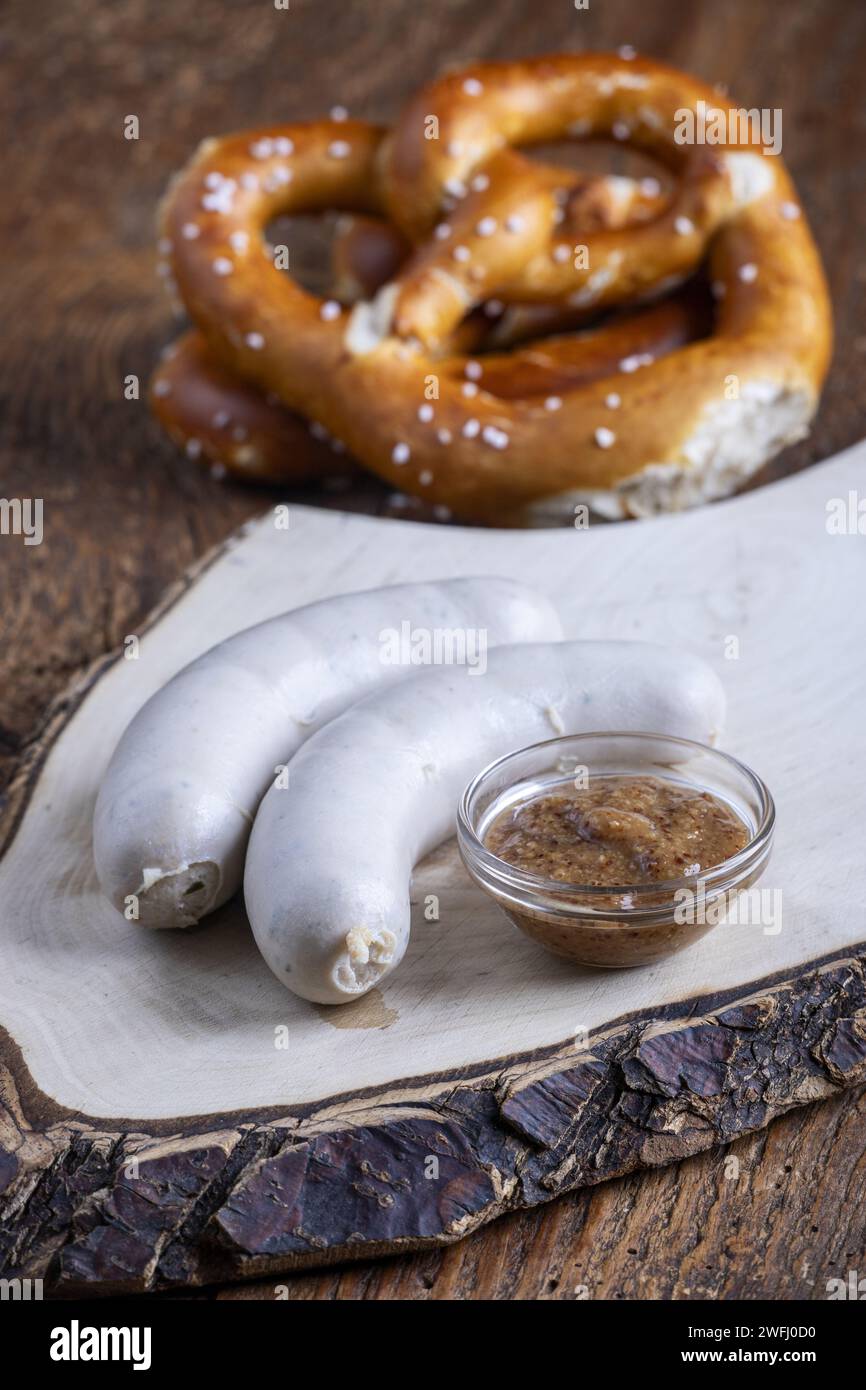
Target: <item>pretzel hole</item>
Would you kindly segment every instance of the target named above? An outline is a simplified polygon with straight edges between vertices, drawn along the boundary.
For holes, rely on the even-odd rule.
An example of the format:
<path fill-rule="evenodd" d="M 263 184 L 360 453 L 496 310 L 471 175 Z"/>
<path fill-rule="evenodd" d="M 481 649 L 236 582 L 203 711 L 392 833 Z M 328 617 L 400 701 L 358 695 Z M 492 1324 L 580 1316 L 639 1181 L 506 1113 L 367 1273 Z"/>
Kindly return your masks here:
<path fill-rule="evenodd" d="M 275 258 L 275 265 L 306 290 L 321 297 L 329 296 L 332 291 L 332 263 L 333 247 L 341 214 L 328 211 L 321 214 L 299 213 L 277 217 L 267 224 L 264 235 L 267 242 L 278 250 L 284 247 L 288 254 L 288 266 L 284 266 L 282 257 Z"/>

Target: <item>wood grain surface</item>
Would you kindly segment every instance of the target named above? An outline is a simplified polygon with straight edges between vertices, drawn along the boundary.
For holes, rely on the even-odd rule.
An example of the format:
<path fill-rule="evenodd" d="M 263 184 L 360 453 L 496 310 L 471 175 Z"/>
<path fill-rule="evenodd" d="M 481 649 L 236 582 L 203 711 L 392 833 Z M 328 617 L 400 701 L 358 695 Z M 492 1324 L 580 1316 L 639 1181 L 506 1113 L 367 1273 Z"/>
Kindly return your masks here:
<path fill-rule="evenodd" d="M 430 0 L 294 0 L 282 11 L 267 0 L 73 1 L 37 11 L 25 0 L 12 0 L 4 10 L 1 45 L 8 77 L 0 89 L 0 118 L 8 134 L 6 196 L 0 209 L 6 273 L 0 294 L 4 334 L 0 496 L 44 498 L 45 543 L 25 548 L 20 537 L 0 536 L 0 785 L 12 780 L 66 684 L 137 625 L 182 569 L 277 495 L 216 483 L 176 453 L 149 419 L 143 401 L 124 399 L 124 378 L 135 373 L 142 383 L 176 327 L 154 273 L 153 212 L 168 177 L 203 136 L 263 120 L 313 117 L 339 101 L 361 117 L 388 120 L 414 86 L 444 67 L 471 59 L 627 43 L 727 86 L 741 104 L 782 108 L 785 151 L 824 255 L 836 312 L 837 351 L 821 411 L 809 440 L 784 454 L 764 478 L 809 465 L 863 435 L 866 267 L 862 254 L 865 189 L 860 159 L 866 124 L 861 75 L 866 57 L 866 9 L 855 0 L 792 0 L 788 3 L 598 0 L 577 11 L 571 0 Z M 848 1097 L 793 1113 L 763 1133 L 655 1174 L 627 1178 L 496 1224 L 450 1250 L 287 1280 L 291 1298 L 568 1298 L 582 1284 L 596 1297 L 825 1298 L 825 1280 L 865 1264 L 863 1098 Z M 399 513 L 400 505 L 372 481 L 351 494 L 311 499 L 330 505 Z M 123 139 L 127 115 L 139 117 L 140 139 Z M 244 1296 L 275 1297 L 271 1286 L 238 1290 Z M 725 1177 L 725 1159 L 739 1158 L 740 1178 Z"/>

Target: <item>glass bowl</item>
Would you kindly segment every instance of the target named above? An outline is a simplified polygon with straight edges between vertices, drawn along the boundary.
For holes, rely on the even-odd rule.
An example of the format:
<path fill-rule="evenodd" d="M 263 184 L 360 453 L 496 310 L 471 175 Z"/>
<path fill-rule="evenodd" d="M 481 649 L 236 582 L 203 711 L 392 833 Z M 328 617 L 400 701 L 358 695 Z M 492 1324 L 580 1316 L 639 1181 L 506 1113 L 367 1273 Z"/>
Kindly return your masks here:
<path fill-rule="evenodd" d="M 460 853 L 471 876 L 521 931 L 555 954 L 581 964 L 605 968 L 623 968 L 650 963 L 685 948 L 721 922 L 734 897 L 759 879 L 770 857 L 775 823 L 775 806 L 766 785 L 750 768 L 731 756 L 693 741 L 650 733 L 612 732 L 569 735 L 535 744 L 502 757 L 479 772 L 464 792 L 458 809 L 457 830 Z M 589 776 L 647 776 L 708 792 L 734 810 L 751 832 L 746 846 L 723 862 L 695 876 L 665 881 L 599 887 L 548 879 L 520 869 L 493 854 L 483 842 L 496 816 L 517 802 L 573 786 L 576 769 L 586 769 Z"/>

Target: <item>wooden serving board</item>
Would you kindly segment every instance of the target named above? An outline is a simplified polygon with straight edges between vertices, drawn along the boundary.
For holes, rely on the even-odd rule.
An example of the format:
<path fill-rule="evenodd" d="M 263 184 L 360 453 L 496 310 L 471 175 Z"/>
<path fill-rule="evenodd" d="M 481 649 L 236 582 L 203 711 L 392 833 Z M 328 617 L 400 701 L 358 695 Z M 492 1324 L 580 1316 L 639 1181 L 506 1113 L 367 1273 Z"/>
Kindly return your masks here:
<path fill-rule="evenodd" d="M 503 1212 L 643 1166 L 661 1165 L 765 1124 L 780 1112 L 866 1079 L 866 857 L 863 846 L 862 704 L 866 642 L 866 536 L 828 532 L 828 504 L 858 490 L 866 467 L 866 444 L 831 462 L 757 492 L 682 516 L 582 531 L 504 532 L 432 527 L 293 507 L 287 531 L 266 515 L 224 546 L 172 593 L 141 635 L 139 660 L 106 658 L 66 695 L 5 808 L 0 883 L 0 1272 L 42 1277 L 60 1292 L 139 1290 L 226 1279 L 452 1241 Z M 644 638 L 689 645 L 718 668 L 730 696 L 725 746 L 762 774 L 778 801 L 777 848 L 761 887 L 781 891 L 781 930 L 724 925 L 676 958 L 632 972 L 592 972 L 552 958 L 517 932 L 467 879 L 452 844 L 440 848 L 415 873 L 413 939 L 403 966 L 377 991 L 340 1011 L 314 1007 L 284 992 L 257 954 L 240 901 L 191 934 L 150 933 L 124 920 L 99 897 L 89 843 L 96 786 L 120 732 L 146 698 L 190 658 L 241 627 L 325 595 L 402 580 L 497 572 L 524 578 L 551 592 L 571 636 Z M 426 921 L 422 902 L 436 893 L 440 920 Z"/>

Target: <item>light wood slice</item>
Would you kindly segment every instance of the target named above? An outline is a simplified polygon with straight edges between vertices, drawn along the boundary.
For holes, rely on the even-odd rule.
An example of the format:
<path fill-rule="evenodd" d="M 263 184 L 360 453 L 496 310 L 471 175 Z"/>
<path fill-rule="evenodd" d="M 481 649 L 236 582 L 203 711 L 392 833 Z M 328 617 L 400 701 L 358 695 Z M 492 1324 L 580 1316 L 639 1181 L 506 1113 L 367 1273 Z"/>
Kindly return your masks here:
<path fill-rule="evenodd" d="M 501 1212 L 633 1169 L 671 1161 L 765 1124 L 777 1113 L 866 1079 L 866 857 L 863 850 L 862 707 L 866 642 L 866 536 L 828 532 L 828 504 L 858 491 L 866 466 L 863 444 L 827 464 L 750 495 L 682 516 L 584 531 L 506 532 L 439 528 L 292 507 L 288 531 L 266 516 L 232 539 L 172 593 L 141 635 L 139 660 L 107 657 L 65 696 L 4 808 L 0 896 L 0 1270 L 43 1277 L 62 1291 L 145 1289 L 249 1275 L 455 1240 Z M 433 854 L 415 873 L 413 938 L 404 964 L 379 990 L 341 1010 L 318 1009 L 284 992 L 257 954 L 240 901 L 193 933 L 149 933 L 124 920 L 98 895 L 89 832 L 96 788 L 118 736 L 143 701 L 193 656 L 247 624 L 329 594 L 403 580 L 486 573 L 512 574 L 550 591 L 572 636 L 643 638 L 688 645 L 717 667 L 730 696 L 724 747 L 756 767 L 777 798 L 777 848 L 761 887 L 781 891 L 781 930 L 724 925 L 672 960 L 631 972 L 592 972 L 556 960 L 522 937 L 467 879 L 452 843 Z M 439 895 L 440 920 L 425 920 L 425 895 Z"/>

